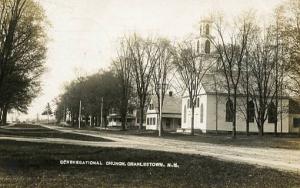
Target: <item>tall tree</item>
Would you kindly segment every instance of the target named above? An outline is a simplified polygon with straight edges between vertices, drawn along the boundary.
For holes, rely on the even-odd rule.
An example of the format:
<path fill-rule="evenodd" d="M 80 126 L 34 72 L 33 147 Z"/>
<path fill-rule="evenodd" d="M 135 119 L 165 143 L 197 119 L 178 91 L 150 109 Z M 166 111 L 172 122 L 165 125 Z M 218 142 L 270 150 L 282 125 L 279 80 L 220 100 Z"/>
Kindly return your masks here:
<path fill-rule="evenodd" d="M 115 72 L 116 76 L 118 80 L 118 89 L 120 89 L 120 94 L 121 96 L 119 100 L 119 109 L 121 117 L 122 126 L 122 130 L 126 129 L 127 118 L 129 103 L 132 93 L 132 77 L 131 73 L 132 69 L 132 61 L 130 61 L 130 53 L 129 49 L 126 45 L 126 41 L 122 39 L 120 48 L 118 52 L 117 58 L 113 62 L 113 69 Z"/>
<path fill-rule="evenodd" d="M 162 126 L 162 118 L 160 114 L 161 109 L 163 109 L 164 99 L 166 92 L 170 87 L 170 86 L 169 82 L 173 79 L 169 78 L 170 73 L 173 66 L 172 65 L 173 56 L 174 52 L 174 49 L 168 40 L 164 39 L 161 38 L 156 41 L 156 45 L 158 49 L 158 57 L 156 63 L 156 67 L 154 68 L 153 79 L 153 87 L 157 98 L 158 104 L 158 108 L 159 128 L 158 126 L 159 132 L 159 136 L 161 136 L 163 131 Z"/>
<path fill-rule="evenodd" d="M 276 63 L 276 47 L 274 47 L 274 43 L 276 43 L 269 28 L 266 32 L 265 30 L 263 37 L 259 33 L 255 41 L 255 47 L 250 53 L 252 63 L 249 65 L 251 74 L 250 79 L 250 94 L 251 98 L 254 103 L 256 112 L 255 117 L 259 132 L 259 136 L 263 136 L 264 132 L 264 124 L 268 117 L 269 123 L 275 123 L 277 120 L 277 111 L 276 107 L 274 103 L 274 99 L 276 91 L 276 69 L 274 70 Z"/>
<path fill-rule="evenodd" d="M 286 63 L 285 70 L 288 71 L 288 87 L 294 94 L 299 95 L 300 91 L 300 0 L 286 0 L 276 9 L 275 14 L 276 18 L 280 17 L 279 18 L 280 24 L 280 39 L 283 45 L 284 53 L 287 50 L 289 56 L 284 58 L 289 60 Z"/>
<path fill-rule="evenodd" d="M 204 76 L 214 63 L 208 56 L 199 53 L 195 50 L 195 46 L 193 46 L 193 42 L 190 40 L 186 40 L 178 45 L 176 54 L 174 56 L 174 63 L 180 76 L 182 83 L 186 89 L 189 98 L 189 102 L 188 107 L 192 109 L 191 118 L 191 135 L 194 135 L 194 114 L 196 103 L 196 99 L 200 93 L 201 87 L 201 82 Z"/>
<path fill-rule="evenodd" d="M 157 57 L 159 51 L 156 47 L 153 39 L 147 38 L 149 39 L 144 39 L 134 34 L 134 35 L 126 39 L 127 47 L 129 48 L 130 56 L 130 61 L 132 61 L 132 72 L 135 83 L 136 91 L 138 99 L 140 114 L 140 129 L 143 129 L 143 124 L 145 111 L 145 107 L 146 103 L 149 93 L 149 88 L 153 74 L 154 69 L 156 65 Z"/>
<path fill-rule="evenodd" d="M 232 121 L 232 135 L 234 139 L 236 136 L 236 127 L 237 97 L 239 93 L 238 89 L 241 78 L 242 68 L 242 64 L 245 58 L 246 53 L 249 41 L 249 37 L 252 31 L 252 23 L 246 18 L 248 17 L 243 17 L 236 22 L 235 26 L 230 28 L 230 31 L 225 29 L 222 17 L 220 16 L 215 22 L 216 35 L 215 38 L 210 38 L 215 47 L 221 63 L 223 72 L 225 76 L 226 80 L 227 95 L 228 101 L 234 101 L 230 103 L 234 105 L 229 105 L 231 109 L 231 113 L 233 114 Z"/>
<path fill-rule="evenodd" d="M 45 20 L 44 11 L 37 2 L 30 0 L 0 0 L 0 7 L 1 12 L 0 17 L 0 110 L 5 112 L 13 108 L 20 110 L 26 111 L 27 107 L 30 103 L 32 98 L 36 96 L 36 94 L 39 89 L 39 80 L 44 68 L 44 62 L 46 54 L 46 47 Z M 7 118 L 1 118 L 5 120 Z"/>

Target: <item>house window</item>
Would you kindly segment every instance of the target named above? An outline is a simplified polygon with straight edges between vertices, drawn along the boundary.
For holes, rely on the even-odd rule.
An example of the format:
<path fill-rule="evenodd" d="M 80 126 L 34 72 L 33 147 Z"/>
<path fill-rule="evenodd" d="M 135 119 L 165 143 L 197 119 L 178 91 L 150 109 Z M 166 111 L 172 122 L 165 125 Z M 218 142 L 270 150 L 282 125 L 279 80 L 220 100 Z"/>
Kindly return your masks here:
<path fill-rule="evenodd" d="M 293 118 L 293 127 L 295 128 L 299 128 L 300 126 L 300 118 Z"/>
<path fill-rule="evenodd" d="M 277 111 L 275 106 L 273 102 L 271 102 L 268 109 L 268 123 L 273 123 L 277 122 Z"/>
<path fill-rule="evenodd" d="M 208 54 L 210 53 L 210 41 L 208 40 L 206 40 L 205 45 L 205 53 Z"/>
<path fill-rule="evenodd" d="M 231 100 L 229 99 L 226 103 L 226 122 L 232 122 L 233 120 L 233 115 L 234 117 L 233 110 L 233 104 Z"/>
<path fill-rule="evenodd" d="M 203 105 L 204 104 L 201 104 L 200 111 L 200 123 L 203 123 L 204 110 L 203 107 L 204 109 Z"/>
<path fill-rule="evenodd" d="M 200 98 L 197 98 L 197 103 L 196 104 L 198 108 L 199 106 Z"/>
<path fill-rule="evenodd" d="M 209 35 L 210 31 L 210 29 L 209 24 L 206 24 L 206 29 L 205 27 L 206 33 L 206 35 Z"/>
<path fill-rule="evenodd" d="M 197 44 L 197 50 L 196 48 L 198 54 L 200 51 L 200 43 L 198 39 Z"/>
<path fill-rule="evenodd" d="M 153 118 L 153 125 L 156 125 L 156 118 Z"/>
<path fill-rule="evenodd" d="M 167 118 L 166 121 L 166 127 L 168 130 L 171 126 L 171 119 Z"/>
<path fill-rule="evenodd" d="M 187 104 L 187 108 L 190 108 L 190 99 L 188 99 Z"/>
<path fill-rule="evenodd" d="M 186 118 L 187 108 L 185 104 L 184 107 L 184 114 L 183 112 L 184 118 L 184 123 L 186 123 Z"/>
<path fill-rule="evenodd" d="M 249 101 L 248 104 L 248 114 L 247 112 L 248 116 L 248 121 L 250 122 L 254 122 L 255 114 L 254 104 L 253 101 Z"/>
<path fill-rule="evenodd" d="M 149 118 L 147 118 L 147 125 L 149 125 Z"/>

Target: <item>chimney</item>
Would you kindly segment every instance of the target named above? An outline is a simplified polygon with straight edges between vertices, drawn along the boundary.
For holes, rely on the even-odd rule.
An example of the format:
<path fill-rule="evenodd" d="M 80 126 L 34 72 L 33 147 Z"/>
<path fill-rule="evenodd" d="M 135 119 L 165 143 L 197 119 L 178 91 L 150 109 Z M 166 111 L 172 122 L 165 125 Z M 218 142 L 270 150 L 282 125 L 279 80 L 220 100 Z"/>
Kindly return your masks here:
<path fill-rule="evenodd" d="M 173 93 L 172 91 L 169 91 L 169 96 L 172 97 Z"/>

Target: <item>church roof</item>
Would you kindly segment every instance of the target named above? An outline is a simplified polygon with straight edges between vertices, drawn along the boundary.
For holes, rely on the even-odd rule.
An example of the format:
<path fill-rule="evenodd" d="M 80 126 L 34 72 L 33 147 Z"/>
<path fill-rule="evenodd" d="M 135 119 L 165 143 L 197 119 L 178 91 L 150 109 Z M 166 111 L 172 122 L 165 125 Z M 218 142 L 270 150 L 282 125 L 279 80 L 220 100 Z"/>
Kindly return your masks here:
<path fill-rule="evenodd" d="M 227 88 L 227 84 L 225 75 L 221 72 L 216 73 L 218 74 L 209 73 L 204 76 L 201 83 L 203 88 L 204 89 L 206 94 L 215 94 L 217 90 L 218 95 L 219 94 L 226 94 L 226 96 L 228 92 Z M 237 90 L 237 94 L 240 95 L 244 96 L 246 94 L 245 85 L 242 84 L 246 84 L 241 80 L 240 79 Z M 283 91 L 284 93 L 282 98 L 287 98 L 288 94 L 287 94 L 288 92 L 287 91 Z M 233 92 L 233 91 L 234 90 L 230 91 Z M 231 85 L 231 82 L 230 83 Z"/>
<path fill-rule="evenodd" d="M 205 90 L 206 94 L 215 94 L 217 91 L 218 93 L 219 94 L 227 94 L 227 88 L 226 77 L 222 74 L 221 73 L 215 74 L 209 73 L 205 75 L 204 76 L 201 83 L 204 90 Z M 242 89 L 241 87 L 240 90 Z"/>

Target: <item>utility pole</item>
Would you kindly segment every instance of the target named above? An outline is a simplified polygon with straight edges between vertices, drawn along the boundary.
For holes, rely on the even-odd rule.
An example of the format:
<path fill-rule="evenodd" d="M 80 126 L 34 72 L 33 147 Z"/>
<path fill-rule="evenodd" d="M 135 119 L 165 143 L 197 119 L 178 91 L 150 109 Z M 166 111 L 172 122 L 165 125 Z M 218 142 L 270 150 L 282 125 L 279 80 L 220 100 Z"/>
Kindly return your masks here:
<path fill-rule="evenodd" d="M 162 86 L 163 86 L 161 82 L 160 87 L 160 96 L 159 100 L 160 98 L 159 103 L 159 137 L 163 136 L 162 135 Z"/>
<path fill-rule="evenodd" d="M 81 127 L 80 128 L 81 122 L 81 99 L 79 102 L 79 115 L 78 119 L 79 125 L 79 130 Z"/>
<path fill-rule="evenodd" d="M 103 96 L 101 99 L 101 115 L 100 122 L 101 120 L 100 126 L 103 127 Z"/>
<path fill-rule="evenodd" d="M 162 97 L 163 93 L 163 71 L 165 71 L 161 69 L 163 68 L 162 65 L 161 60 L 159 65 L 160 75 L 160 82 L 159 87 L 160 91 L 159 96 L 159 137 L 163 136 L 162 135 L 162 99 L 163 95 Z"/>

